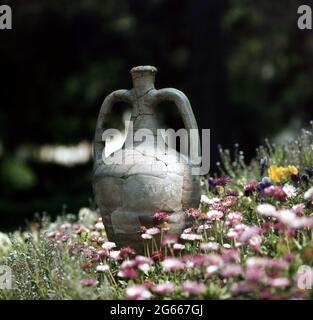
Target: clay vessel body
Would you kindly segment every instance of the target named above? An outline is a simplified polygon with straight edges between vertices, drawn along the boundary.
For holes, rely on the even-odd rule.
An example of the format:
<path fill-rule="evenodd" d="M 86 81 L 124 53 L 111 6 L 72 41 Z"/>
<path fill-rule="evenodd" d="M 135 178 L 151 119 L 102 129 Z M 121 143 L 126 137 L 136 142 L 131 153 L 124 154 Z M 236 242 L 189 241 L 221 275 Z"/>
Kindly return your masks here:
<path fill-rule="evenodd" d="M 159 102 L 167 100 L 174 102 L 183 119 L 186 129 L 198 129 L 190 104 L 187 98 L 181 91 L 170 88 L 157 90 L 154 86 L 156 68 L 149 66 L 132 68 L 133 90 L 117 90 L 106 97 L 100 111 L 97 123 L 94 147 L 95 160 L 93 185 L 96 202 L 100 210 L 109 240 L 115 242 L 118 247 L 130 246 L 138 252 L 143 252 L 145 240 L 141 237 L 142 227 L 150 228 L 161 223 L 154 218 L 155 212 L 168 212 L 168 234 L 179 235 L 188 225 L 188 218 L 184 210 L 191 208 L 197 208 L 200 200 L 200 184 L 198 175 L 193 175 L 191 171 L 192 165 L 188 156 L 184 156 L 172 148 L 166 151 L 157 143 L 158 125 L 155 114 L 162 111 L 159 107 Z M 113 161 L 104 161 L 103 156 L 104 145 L 103 136 L 109 113 L 114 111 L 114 104 L 118 102 L 126 102 L 132 106 L 131 122 L 133 127 L 132 132 L 127 134 L 126 141 L 122 148 L 115 152 Z M 129 139 L 133 141 L 138 129 L 150 129 L 143 141 L 134 141 L 132 145 L 126 143 Z M 120 159 L 115 163 L 114 159 Z"/>

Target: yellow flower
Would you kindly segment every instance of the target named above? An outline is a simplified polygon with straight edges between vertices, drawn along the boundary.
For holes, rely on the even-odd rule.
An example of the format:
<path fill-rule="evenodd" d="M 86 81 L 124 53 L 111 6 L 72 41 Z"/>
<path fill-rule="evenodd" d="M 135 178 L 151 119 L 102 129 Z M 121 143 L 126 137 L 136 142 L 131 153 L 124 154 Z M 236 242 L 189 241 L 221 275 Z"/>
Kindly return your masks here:
<path fill-rule="evenodd" d="M 298 170 L 295 166 L 281 167 L 275 165 L 271 165 L 268 169 L 268 175 L 270 179 L 274 182 L 280 182 L 286 180 L 293 174 L 298 174 Z"/>
<path fill-rule="evenodd" d="M 282 167 L 279 167 L 275 165 L 271 165 L 268 169 L 268 175 L 270 179 L 274 182 L 280 182 L 283 178 L 283 172 Z"/>
<path fill-rule="evenodd" d="M 290 173 L 290 175 L 295 174 L 295 175 L 298 174 L 298 169 L 294 166 L 289 166 L 287 167 Z"/>

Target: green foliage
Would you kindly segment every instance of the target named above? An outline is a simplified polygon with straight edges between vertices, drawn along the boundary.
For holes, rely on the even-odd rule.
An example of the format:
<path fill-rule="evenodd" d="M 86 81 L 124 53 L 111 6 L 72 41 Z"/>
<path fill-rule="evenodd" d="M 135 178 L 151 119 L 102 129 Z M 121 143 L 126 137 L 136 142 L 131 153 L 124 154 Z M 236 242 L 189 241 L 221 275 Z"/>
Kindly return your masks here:
<path fill-rule="evenodd" d="M 0 172 L 1 182 L 5 185 L 10 185 L 11 188 L 18 190 L 28 189 L 32 187 L 36 184 L 37 180 L 35 173 L 32 170 L 26 163 L 17 159 L 6 159 L 1 165 Z"/>
<path fill-rule="evenodd" d="M 112 292 L 105 277 L 102 278 L 101 285 L 95 290 L 81 285 L 80 280 L 86 277 L 86 272 L 80 269 L 80 260 L 75 259 L 69 255 L 68 245 L 64 243 L 56 243 L 48 240 L 42 231 L 40 232 L 26 233 L 22 235 L 17 233 L 12 237 L 10 254 L 0 262 L 9 266 L 12 271 L 14 284 L 13 289 L 7 290 L 0 290 L 0 299 L 21 299 L 26 300 L 49 299 L 60 299 L 64 300 L 73 299 L 105 299 L 112 298 Z"/>
<path fill-rule="evenodd" d="M 235 145 L 234 152 L 232 153 L 227 149 L 225 150 L 220 147 L 219 149 L 221 161 L 218 164 L 220 174 L 232 177 L 234 182 L 246 183 L 250 181 L 258 181 L 261 177 L 261 163 L 264 163 L 264 169 L 272 164 L 280 166 L 284 166 L 293 165 L 300 169 L 310 168 L 313 167 L 313 123 L 311 120 L 310 128 L 301 130 L 300 134 L 295 137 L 291 137 L 285 142 L 281 144 L 270 143 L 266 138 L 266 146 L 261 146 L 256 150 L 257 156 L 251 160 L 249 164 L 246 163 L 244 152 L 238 150 L 238 145 Z M 267 171 L 262 175 L 266 175 Z"/>

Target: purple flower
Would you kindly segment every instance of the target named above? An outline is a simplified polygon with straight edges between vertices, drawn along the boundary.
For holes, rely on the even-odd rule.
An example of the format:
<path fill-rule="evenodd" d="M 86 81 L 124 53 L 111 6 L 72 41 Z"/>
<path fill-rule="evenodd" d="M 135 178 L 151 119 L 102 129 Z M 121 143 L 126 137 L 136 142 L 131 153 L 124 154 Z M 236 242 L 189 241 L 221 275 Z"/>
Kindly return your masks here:
<path fill-rule="evenodd" d="M 132 279 L 136 278 L 138 274 L 137 273 L 134 269 L 125 267 L 124 268 L 120 269 L 118 273 L 118 276 L 125 279 Z"/>
<path fill-rule="evenodd" d="M 179 243 L 175 243 L 173 246 L 173 250 L 177 250 L 175 251 L 180 250 L 184 250 L 185 249 L 185 245 Z"/>
<path fill-rule="evenodd" d="M 219 266 L 223 265 L 223 261 L 220 255 L 212 253 L 210 254 L 189 254 L 185 255 L 182 257 L 183 261 L 185 261 L 188 267 L 192 268 L 196 266 L 205 264 L 210 265 L 214 265 Z"/>
<path fill-rule="evenodd" d="M 174 284 L 170 282 L 165 282 L 167 283 L 162 283 L 157 285 L 152 288 L 153 293 L 155 293 L 157 295 L 165 295 L 169 294 L 173 292 L 175 287 L 174 288 Z"/>
<path fill-rule="evenodd" d="M 132 300 L 147 300 L 151 298 L 152 296 L 151 292 L 143 285 L 133 285 L 129 287 L 126 290 L 125 295 L 126 293 L 126 298 Z"/>
<path fill-rule="evenodd" d="M 132 248 L 128 247 L 122 247 L 120 250 L 120 255 L 123 259 L 126 256 L 134 255 L 135 253 L 135 252 Z"/>
<path fill-rule="evenodd" d="M 229 277 L 237 276 L 243 273 L 241 272 L 243 271 L 241 266 L 236 264 L 229 264 L 225 266 L 221 272 L 221 275 L 226 278 Z"/>
<path fill-rule="evenodd" d="M 102 272 L 106 272 L 110 270 L 110 268 L 108 264 L 101 264 L 96 267 L 96 271 L 101 273 Z"/>
<path fill-rule="evenodd" d="M 261 245 L 262 241 L 262 239 L 260 235 L 256 235 L 252 236 L 249 240 L 249 244 L 254 251 L 258 251 Z"/>
<path fill-rule="evenodd" d="M 102 231 L 104 229 L 104 225 L 103 224 L 102 219 L 98 221 L 94 226 L 97 231 Z"/>
<path fill-rule="evenodd" d="M 267 280 L 267 284 L 273 287 L 280 288 L 284 288 L 290 285 L 290 282 L 288 278 L 268 278 Z"/>
<path fill-rule="evenodd" d="M 292 211 L 287 209 L 283 209 L 278 211 L 276 216 L 279 221 L 285 225 L 289 226 L 290 227 L 298 228 L 299 226 L 299 222 L 301 218 L 298 218 L 296 214 Z"/>
<path fill-rule="evenodd" d="M 54 231 L 50 232 L 47 236 L 50 240 L 51 239 L 58 241 L 62 241 L 64 242 L 68 240 L 69 238 L 69 234 L 63 231 L 59 232 L 60 231 Z"/>
<path fill-rule="evenodd" d="M 214 203 L 211 207 L 211 209 L 222 212 L 223 213 L 225 212 L 227 208 L 226 207 L 224 204 Z"/>
<path fill-rule="evenodd" d="M 263 290 L 259 293 L 259 297 L 262 299 L 270 299 L 272 296 L 272 292 L 269 290 L 265 290 L 267 289 Z"/>
<path fill-rule="evenodd" d="M 100 259 L 100 258 L 99 254 L 94 254 L 91 259 L 91 262 L 94 263 L 99 261 Z"/>
<path fill-rule="evenodd" d="M 245 276 L 246 280 L 253 282 L 258 282 L 263 280 L 265 275 L 264 271 L 262 268 L 258 267 L 249 267 L 246 269 Z"/>
<path fill-rule="evenodd" d="M 197 282 L 188 280 L 187 280 L 182 283 L 182 291 L 188 294 L 196 295 L 199 294 L 204 293 L 204 292 L 206 289 L 205 285 L 202 283 Z"/>
<path fill-rule="evenodd" d="M 223 216 L 223 212 L 218 210 L 209 210 L 207 213 L 207 217 L 210 222 L 217 221 L 215 220 L 220 220 Z"/>
<path fill-rule="evenodd" d="M 201 243 L 200 245 L 200 249 L 206 251 L 212 250 L 213 251 L 217 251 L 219 248 L 219 244 L 216 242 L 208 242 L 206 243 Z"/>
<path fill-rule="evenodd" d="M 197 233 L 201 233 L 204 232 L 204 231 L 212 228 L 212 225 L 205 223 L 200 225 L 199 225 L 197 229 Z"/>
<path fill-rule="evenodd" d="M 168 257 L 161 262 L 161 263 L 164 272 L 170 272 L 179 270 L 183 270 L 185 268 L 185 264 L 180 260 L 176 258 Z"/>
<path fill-rule="evenodd" d="M 116 244 L 113 242 L 106 242 L 102 244 L 102 248 L 106 250 L 110 250 L 116 247 Z"/>
<path fill-rule="evenodd" d="M 97 252 L 95 248 L 91 246 L 83 248 L 82 249 L 82 255 L 83 257 L 92 258 Z"/>
<path fill-rule="evenodd" d="M 160 221 L 166 221 L 168 218 L 168 213 L 166 212 L 156 212 L 153 217 L 154 217 L 155 220 Z"/>
<path fill-rule="evenodd" d="M 257 187 L 258 189 L 258 190 L 262 191 L 266 188 L 272 185 L 272 183 L 269 178 L 265 177 L 264 177 L 261 182 L 262 183 L 259 183 Z"/>
<path fill-rule="evenodd" d="M 242 213 L 238 211 L 233 211 L 229 213 L 226 219 L 225 224 L 227 226 L 233 226 L 241 223 L 243 218 Z"/>
<path fill-rule="evenodd" d="M 269 204 L 261 204 L 259 205 L 258 205 L 256 210 L 257 214 L 264 216 L 271 217 L 276 217 L 277 213 L 276 209 L 273 205 Z"/>
<path fill-rule="evenodd" d="M 187 216 L 191 217 L 195 219 L 199 218 L 201 215 L 201 210 L 199 209 L 191 208 L 187 210 L 186 211 Z"/>
<path fill-rule="evenodd" d="M 235 282 L 231 288 L 232 291 L 236 293 L 246 293 L 251 291 L 252 290 L 251 285 L 251 284 L 245 281 L 241 281 L 241 282 L 236 283 Z"/>
<path fill-rule="evenodd" d="M 135 257 L 135 261 L 137 266 L 139 266 L 143 264 L 147 264 L 149 265 L 153 264 L 153 260 L 151 258 L 139 255 Z"/>
<path fill-rule="evenodd" d="M 249 196 L 252 195 L 253 192 L 257 190 L 258 184 L 257 182 L 252 182 L 250 183 L 244 187 L 244 194 L 245 196 Z"/>
<path fill-rule="evenodd" d="M 110 251 L 109 256 L 111 259 L 116 261 L 117 260 L 123 259 L 122 258 L 120 254 L 120 250 L 113 250 L 115 251 Z"/>
<path fill-rule="evenodd" d="M 243 233 L 243 232 L 249 227 L 244 224 L 238 224 L 233 227 L 229 229 L 226 236 L 229 238 L 234 239 L 239 239 Z"/>
<path fill-rule="evenodd" d="M 212 177 L 208 179 L 208 181 L 209 185 L 214 187 L 219 186 L 224 186 L 228 184 L 231 180 L 231 178 L 227 176 L 223 177 L 217 178 L 212 178 Z"/>
<path fill-rule="evenodd" d="M 295 204 L 292 208 L 292 211 L 298 216 L 302 216 L 304 212 L 305 206 L 305 204 L 301 203 L 296 205 Z"/>
<path fill-rule="evenodd" d="M 226 196 L 224 200 L 222 201 L 222 205 L 224 205 L 226 207 L 230 207 L 234 205 L 236 203 L 237 199 L 235 196 Z"/>
<path fill-rule="evenodd" d="M 238 197 L 239 194 L 238 193 L 236 190 L 231 190 L 226 192 L 226 196 L 233 197 Z"/>
<path fill-rule="evenodd" d="M 144 233 L 144 234 L 141 235 L 141 238 L 145 240 L 151 240 L 153 238 L 152 235 Z"/>
<path fill-rule="evenodd" d="M 204 204 L 211 205 L 215 203 L 220 202 L 220 199 L 218 198 L 209 198 L 205 195 L 201 195 L 201 197 L 200 202 Z"/>
<path fill-rule="evenodd" d="M 287 195 L 281 187 L 277 186 L 271 186 L 267 187 L 263 190 L 263 194 L 266 196 L 272 197 L 276 199 L 277 200 L 282 201 L 286 200 L 287 196 Z"/>
<path fill-rule="evenodd" d="M 156 227 L 152 227 L 152 228 L 147 229 L 145 233 L 148 235 L 151 235 L 152 236 L 160 233 L 160 229 Z"/>
<path fill-rule="evenodd" d="M 206 275 L 209 277 L 213 274 L 217 272 L 219 269 L 219 267 L 214 265 L 210 265 L 212 266 L 208 266 L 206 270 Z"/>
<path fill-rule="evenodd" d="M 137 262 L 133 259 L 134 260 L 127 260 L 123 261 L 123 262 L 120 266 L 121 271 L 123 269 L 131 268 L 135 268 L 137 266 Z"/>
<path fill-rule="evenodd" d="M 189 233 L 191 234 L 187 233 L 182 233 L 180 237 L 181 239 L 186 240 L 193 241 L 202 240 L 202 236 L 197 234 Z"/>
<path fill-rule="evenodd" d="M 101 259 L 108 257 L 109 255 L 108 251 L 107 251 L 103 249 L 99 249 L 97 252 L 97 253 Z"/>
<path fill-rule="evenodd" d="M 238 242 L 245 243 L 251 239 L 252 238 L 256 236 L 261 232 L 261 228 L 254 226 L 249 227 L 245 229 L 245 230 L 241 235 Z"/>
<path fill-rule="evenodd" d="M 285 260 L 279 259 L 272 259 L 265 257 L 250 257 L 246 260 L 246 264 L 247 268 L 252 268 L 257 267 L 266 268 L 283 269 L 287 269 L 289 265 Z"/>
<path fill-rule="evenodd" d="M 163 258 L 163 253 L 160 251 L 154 251 L 153 253 L 152 251 L 151 258 L 151 259 L 155 261 L 158 260 L 162 260 Z"/>
<path fill-rule="evenodd" d="M 178 239 L 177 236 L 173 235 L 165 235 L 162 241 L 161 246 L 170 246 L 176 243 L 177 243 Z"/>
<path fill-rule="evenodd" d="M 239 252 L 238 250 L 234 249 L 223 249 L 222 252 L 222 259 L 224 263 L 234 262 L 238 261 L 240 257 Z"/>
<path fill-rule="evenodd" d="M 135 269 L 137 268 L 139 270 L 143 272 L 147 272 L 150 270 L 150 266 L 153 264 L 153 260 L 150 258 L 143 256 L 138 255 L 134 258 L 136 259 L 129 260 L 125 260 L 120 266 L 119 272 L 118 275 L 119 276 L 123 278 L 132 279 L 137 277 L 137 273 Z"/>

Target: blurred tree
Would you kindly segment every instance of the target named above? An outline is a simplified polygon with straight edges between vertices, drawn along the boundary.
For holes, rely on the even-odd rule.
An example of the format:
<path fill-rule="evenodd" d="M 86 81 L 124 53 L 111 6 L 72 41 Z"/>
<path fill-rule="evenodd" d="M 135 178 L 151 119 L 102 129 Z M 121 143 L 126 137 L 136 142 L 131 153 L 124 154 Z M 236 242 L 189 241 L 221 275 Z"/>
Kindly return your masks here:
<path fill-rule="evenodd" d="M 313 80 L 313 67 L 312 56 L 313 44 L 312 31 L 302 31 L 297 28 L 297 8 L 304 2 L 299 0 L 287 0 L 274 2 L 238 0 L 231 0 L 229 8 L 224 16 L 223 23 L 224 28 L 228 34 L 229 51 L 227 57 L 227 95 L 232 108 L 232 119 L 233 123 L 231 133 L 233 137 L 243 145 L 244 149 L 249 151 L 249 156 L 253 155 L 256 144 L 261 142 L 266 137 L 271 137 L 281 131 L 283 127 L 297 125 L 294 129 L 298 130 L 300 126 L 307 125 L 312 118 L 313 93 L 310 88 Z"/>

